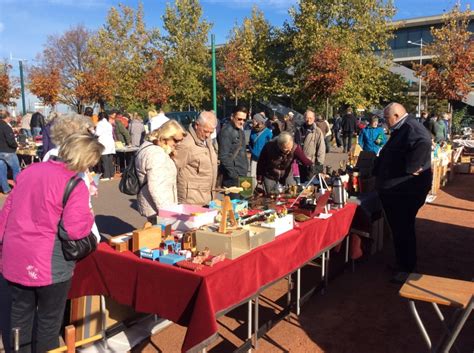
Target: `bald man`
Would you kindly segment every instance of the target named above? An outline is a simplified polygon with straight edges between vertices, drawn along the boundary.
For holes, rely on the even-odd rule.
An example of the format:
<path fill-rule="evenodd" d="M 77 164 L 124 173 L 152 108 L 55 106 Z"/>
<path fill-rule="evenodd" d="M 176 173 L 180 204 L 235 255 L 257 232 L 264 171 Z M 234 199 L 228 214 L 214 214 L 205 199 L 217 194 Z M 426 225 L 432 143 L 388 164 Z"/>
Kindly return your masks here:
<path fill-rule="evenodd" d="M 182 142 L 176 149 L 176 155 L 174 158 L 178 173 L 177 176 L 177 190 L 178 202 L 181 204 L 206 205 L 212 200 L 214 187 L 216 183 L 217 173 L 217 155 L 212 142 L 211 135 L 216 130 L 217 120 L 215 114 L 209 111 L 202 111 L 194 124 L 189 127 L 189 132 Z"/>
<path fill-rule="evenodd" d="M 424 203 L 432 183 L 431 160 L 431 137 L 428 131 L 412 116 L 408 115 L 404 107 L 397 103 L 391 103 L 384 110 L 384 116 L 391 131 L 390 138 L 380 152 L 380 156 L 377 160 L 374 172 L 377 178 L 377 188 L 390 226 L 392 230 L 397 264 L 397 268 L 392 281 L 399 283 L 404 282 L 408 273 L 414 272 L 417 260 L 416 249 L 415 220 L 418 211 Z"/>

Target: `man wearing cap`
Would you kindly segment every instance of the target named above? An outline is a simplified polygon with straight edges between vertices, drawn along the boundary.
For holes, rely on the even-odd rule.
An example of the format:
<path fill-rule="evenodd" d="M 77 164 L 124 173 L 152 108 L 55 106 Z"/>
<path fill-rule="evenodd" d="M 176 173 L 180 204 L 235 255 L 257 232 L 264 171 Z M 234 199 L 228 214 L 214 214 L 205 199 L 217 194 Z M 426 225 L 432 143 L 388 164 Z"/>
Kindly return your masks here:
<path fill-rule="evenodd" d="M 267 120 L 262 114 L 258 113 L 253 116 L 252 123 L 252 130 L 250 135 L 249 144 L 249 148 L 251 155 L 251 161 L 250 165 L 251 169 L 251 175 L 254 180 L 254 186 L 256 183 L 257 168 L 257 164 L 262 150 L 266 143 L 272 139 L 272 131 L 266 127 L 266 122 Z"/>

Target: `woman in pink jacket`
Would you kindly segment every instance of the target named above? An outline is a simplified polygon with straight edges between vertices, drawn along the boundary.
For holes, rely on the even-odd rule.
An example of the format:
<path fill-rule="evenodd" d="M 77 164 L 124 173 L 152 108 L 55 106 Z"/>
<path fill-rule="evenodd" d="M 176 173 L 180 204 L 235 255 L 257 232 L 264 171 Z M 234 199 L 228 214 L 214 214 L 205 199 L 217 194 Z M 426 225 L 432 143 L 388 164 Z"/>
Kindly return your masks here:
<path fill-rule="evenodd" d="M 0 213 L 0 241 L 3 251 L 1 262 L 3 266 L 3 276 L 8 282 L 12 300 L 11 307 L 11 327 L 20 327 L 20 352 L 45 352 L 58 346 L 58 339 L 68 292 L 75 262 L 65 260 L 58 235 L 58 225 L 62 215 L 63 225 L 71 240 L 78 240 L 89 235 L 94 218 L 89 206 L 89 192 L 82 179 L 72 192 L 63 210 L 62 199 L 67 184 L 73 176 L 97 164 L 104 148 L 92 135 L 70 135 L 61 147 L 59 154 L 60 159 L 31 165 L 19 174 L 15 187 L 7 199 Z M 33 320 L 37 323 L 33 330 Z"/>

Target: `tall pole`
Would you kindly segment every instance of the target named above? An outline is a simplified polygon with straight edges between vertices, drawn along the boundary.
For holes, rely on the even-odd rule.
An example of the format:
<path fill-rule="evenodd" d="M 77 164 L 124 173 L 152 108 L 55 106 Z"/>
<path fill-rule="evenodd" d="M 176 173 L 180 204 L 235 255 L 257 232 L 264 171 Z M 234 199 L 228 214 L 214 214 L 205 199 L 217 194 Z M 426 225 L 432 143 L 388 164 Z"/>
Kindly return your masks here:
<path fill-rule="evenodd" d="M 418 117 L 421 118 L 421 102 L 422 84 L 421 74 L 420 72 L 419 83 L 419 89 L 418 96 L 419 94 L 418 105 Z M 419 65 L 421 70 L 422 63 L 423 47 L 423 40 L 421 37 L 420 44 L 420 61 Z"/>
<path fill-rule="evenodd" d="M 211 40 L 212 60 L 212 91 L 213 109 L 217 117 L 217 98 L 216 77 L 216 65 L 215 44 L 215 35 L 211 33 Z"/>
<path fill-rule="evenodd" d="M 24 116 L 26 113 L 25 96 L 24 85 L 23 66 L 22 60 L 19 60 L 20 81 L 21 87 L 22 105 L 22 110 Z"/>

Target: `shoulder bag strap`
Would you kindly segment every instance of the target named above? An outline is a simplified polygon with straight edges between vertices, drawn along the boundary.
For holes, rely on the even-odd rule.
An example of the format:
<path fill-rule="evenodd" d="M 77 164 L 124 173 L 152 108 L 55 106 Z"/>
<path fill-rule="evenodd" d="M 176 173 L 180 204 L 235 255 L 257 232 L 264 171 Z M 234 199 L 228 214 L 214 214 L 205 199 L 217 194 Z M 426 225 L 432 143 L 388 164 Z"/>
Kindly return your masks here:
<path fill-rule="evenodd" d="M 136 166 L 136 159 L 138 156 L 140 152 L 149 147 L 154 146 L 153 142 L 152 144 L 151 144 L 140 149 L 136 152 L 133 161 L 133 166 L 135 169 L 135 173 L 138 177 Z M 145 179 L 142 185 L 140 185 L 139 192 L 140 193 L 143 187 L 147 184 L 146 175 L 145 173 Z"/>
<path fill-rule="evenodd" d="M 82 179 L 77 175 L 75 175 L 71 177 L 66 186 L 62 202 L 63 208 L 63 210 L 65 206 L 71 193 L 73 190 L 78 184 Z"/>

